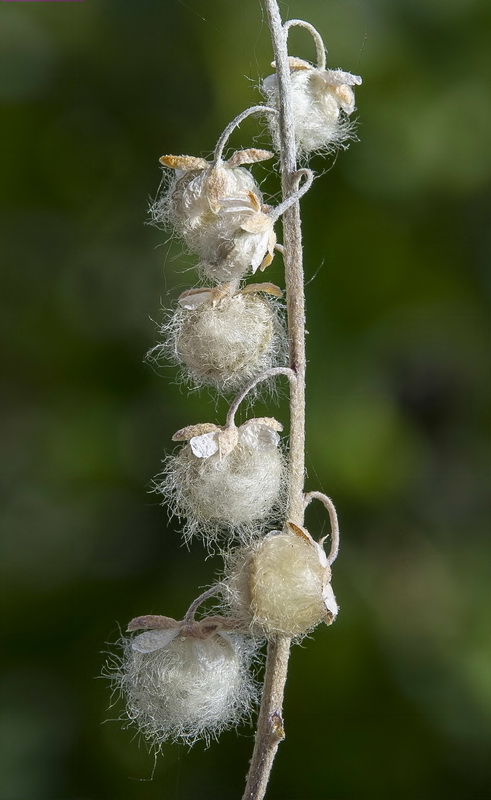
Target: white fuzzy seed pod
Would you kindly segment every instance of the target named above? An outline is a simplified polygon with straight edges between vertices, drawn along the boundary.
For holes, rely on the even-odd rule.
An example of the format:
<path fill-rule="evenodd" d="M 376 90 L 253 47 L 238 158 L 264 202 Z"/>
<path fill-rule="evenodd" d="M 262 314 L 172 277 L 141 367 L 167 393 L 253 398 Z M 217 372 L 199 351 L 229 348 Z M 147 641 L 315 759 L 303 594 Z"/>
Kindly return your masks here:
<path fill-rule="evenodd" d="M 246 382 L 272 367 L 284 363 L 286 348 L 286 337 L 274 302 L 253 293 L 222 294 L 211 291 L 188 291 L 180 298 L 178 308 L 160 329 L 164 341 L 150 351 L 149 358 L 157 362 L 164 356 L 183 366 L 181 377 L 196 386 L 210 385 L 223 393 L 234 391 Z"/>
<path fill-rule="evenodd" d="M 278 431 L 283 427 L 271 418 L 251 419 L 238 428 L 223 429 L 211 424 L 191 426 L 178 432 L 173 439 L 189 441 L 178 452 L 169 456 L 164 463 L 163 480 L 156 483 L 156 491 L 162 494 L 172 513 L 187 520 L 182 534 L 187 540 L 196 535 L 212 546 L 220 533 L 224 532 L 248 539 L 256 532 L 260 521 L 277 519 L 284 504 L 285 479 L 285 461 L 280 445 Z"/>
<path fill-rule="evenodd" d="M 249 671 L 255 645 L 247 637 L 233 632 L 221 631 L 208 636 L 185 635 L 177 622 L 176 627 L 165 630 L 149 630 L 125 642 L 125 652 L 121 671 L 115 678 L 126 698 L 128 718 L 153 745 L 158 747 L 167 739 L 183 741 L 190 744 L 201 738 L 216 738 L 224 729 L 235 726 L 249 712 L 256 699 L 256 689 Z"/>
<path fill-rule="evenodd" d="M 315 542 L 306 530 L 287 522 L 287 532 L 273 531 L 264 538 L 230 556 L 226 580 L 231 610 L 244 623 L 248 623 L 253 632 L 267 636 L 280 634 L 292 637 L 303 636 L 324 620 L 328 625 L 335 619 L 338 609 L 330 583 L 331 572 L 323 548 Z"/>
<path fill-rule="evenodd" d="M 207 272 L 206 266 L 210 261 L 224 262 L 233 246 L 235 238 L 243 239 L 243 223 L 248 224 L 252 211 L 249 198 L 254 198 L 254 204 L 261 209 L 262 197 L 259 187 L 251 173 L 240 164 L 253 163 L 271 157 L 271 152 L 252 149 L 237 152 L 229 160 L 210 163 L 203 159 L 187 156 L 165 156 L 160 159 L 162 163 L 175 171 L 175 175 L 167 189 L 151 210 L 153 221 L 157 224 L 172 228 L 177 235 L 182 237 L 190 250 L 199 254 L 203 269 L 210 277 L 216 277 L 211 269 Z M 220 281 L 240 277 L 252 264 L 241 265 L 241 258 L 228 268 L 225 264 L 216 278 Z M 272 248 L 272 224 L 270 234 L 260 261 L 264 258 L 268 247 Z M 255 260 L 258 247 L 257 243 L 250 260 Z"/>
<path fill-rule="evenodd" d="M 343 71 L 319 69 L 308 62 L 295 58 L 289 58 L 291 74 L 292 92 L 296 144 L 300 155 L 320 150 L 330 151 L 345 145 L 351 134 L 351 127 L 348 117 L 355 109 L 354 93 L 352 86 L 362 84 L 362 78 Z M 278 80 L 275 73 L 264 80 L 262 90 L 269 104 L 278 109 L 279 103 Z M 271 115 L 269 121 L 275 148 L 279 149 L 279 138 L 278 117 Z"/>

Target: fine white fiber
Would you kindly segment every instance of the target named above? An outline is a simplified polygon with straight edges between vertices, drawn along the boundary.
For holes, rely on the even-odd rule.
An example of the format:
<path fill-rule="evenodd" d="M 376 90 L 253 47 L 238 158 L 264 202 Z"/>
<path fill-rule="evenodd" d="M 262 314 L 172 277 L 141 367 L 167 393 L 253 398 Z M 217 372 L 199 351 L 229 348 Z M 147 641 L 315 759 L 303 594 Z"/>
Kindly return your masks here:
<path fill-rule="evenodd" d="M 159 331 L 162 341 L 153 348 L 148 355 L 149 360 L 158 362 L 163 358 L 169 359 L 182 367 L 181 378 L 197 387 L 210 385 L 223 393 L 234 391 L 246 382 L 272 367 L 282 365 L 286 357 L 286 338 L 278 312 L 278 303 L 254 293 L 239 293 L 232 295 L 227 294 L 218 299 L 204 293 L 180 300 L 177 310 L 164 322 Z"/>
<path fill-rule="evenodd" d="M 202 737 L 206 742 L 216 737 L 225 729 L 237 725 L 241 719 L 249 714 L 256 701 L 257 691 L 250 669 L 256 646 L 253 640 L 240 634 L 224 631 L 202 638 L 183 635 L 177 627 L 174 631 L 148 631 L 133 638 L 123 640 L 124 652 L 118 671 L 111 676 L 126 698 L 128 721 L 136 725 L 142 734 L 157 748 L 167 739 L 182 741 L 191 744 Z M 154 637 L 150 646 L 147 641 L 149 636 Z M 162 642 L 158 647 L 159 634 Z"/>
<path fill-rule="evenodd" d="M 193 436 L 195 427 L 189 428 L 188 441 L 177 453 L 169 455 L 163 465 L 163 471 L 155 483 L 155 490 L 162 495 L 172 514 L 186 520 L 183 533 L 186 540 L 198 535 L 208 546 L 212 546 L 222 532 L 248 540 L 258 531 L 259 522 L 278 520 L 285 502 L 285 459 L 280 446 L 278 431 L 282 427 L 273 419 L 253 419 L 236 429 L 219 429 Z"/>
<path fill-rule="evenodd" d="M 289 58 L 292 88 L 292 99 L 294 118 L 296 145 L 300 155 L 322 150 L 329 151 L 345 146 L 348 140 L 353 137 L 349 116 L 355 110 L 354 85 L 360 85 L 362 81 L 360 77 L 340 70 L 320 69 L 307 62 L 297 58 Z M 262 90 L 269 104 L 275 108 L 279 107 L 279 97 L 278 80 L 276 74 L 272 74 L 263 81 Z M 272 116 L 268 120 L 276 150 L 279 149 L 279 136 L 278 117 Z"/>
<path fill-rule="evenodd" d="M 304 528 L 287 523 L 287 531 L 273 531 L 261 540 L 256 540 L 249 546 L 230 554 L 225 575 L 230 611 L 241 621 L 249 624 L 252 632 L 268 636 L 280 634 L 299 638 L 323 621 L 329 624 L 334 620 L 338 609 L 330 583 L 331 572 L 323 549 Z"/>

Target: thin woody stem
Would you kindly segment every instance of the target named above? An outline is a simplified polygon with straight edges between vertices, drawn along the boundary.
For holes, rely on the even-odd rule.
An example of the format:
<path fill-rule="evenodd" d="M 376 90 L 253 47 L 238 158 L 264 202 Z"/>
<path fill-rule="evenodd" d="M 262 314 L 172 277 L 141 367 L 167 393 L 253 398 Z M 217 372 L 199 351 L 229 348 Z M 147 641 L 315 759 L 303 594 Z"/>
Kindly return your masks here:
<path fill-rule="evenodd" d="M 265 105 L 257 105 L 244 110 L 229 123 L 221 135 L 216 145 L 214 153 L 214 163 L 216 164 L 221 162 L 223 158 L 223 152 L 225 147 L 232 132 L 248 117 L 255 114 L 264 114 L 262 113 L 278 114 L 277 110 Z"/>
<path fill-rule="evenodd" d="M 225 426 L 226 428 L 233 427 L 235 423 L 235 415 L 240 405 L 247 395 L 260 383 L 278 375 L 286 375 L 292 384 L 296 379 L 294 372 L 289 367 L 276 367 L 268 370 L 250 381 L 246 385 L 236 397 L 232 403 L 227 414 Z"/>
<path fill-rule="evenodd" d="M 290 383 L 290 441 L 287 518 L 302 526 L 304 517 L 305 427 L 305 305 L 300 212 L 298 201 L 283 213 L 284 257 L 290 351 L 290 367 L 297 379 Z M 243 800 L 263 800 L 277 748 L 284 735 L 282 716 L 284 689 L 286 681 L 291 640 L 287 637 L 277 637 L 269 643 L 262 700 L 259 715 L 255 744 L 248 775 Z M 287 31 L 283 27 L 277 0 L 263 0 L 272 39 L 278 81 L 280 149 L 283 200 L 287 200 L 297 189 L 297 173 L 293 107 L 287 45 Z"/>

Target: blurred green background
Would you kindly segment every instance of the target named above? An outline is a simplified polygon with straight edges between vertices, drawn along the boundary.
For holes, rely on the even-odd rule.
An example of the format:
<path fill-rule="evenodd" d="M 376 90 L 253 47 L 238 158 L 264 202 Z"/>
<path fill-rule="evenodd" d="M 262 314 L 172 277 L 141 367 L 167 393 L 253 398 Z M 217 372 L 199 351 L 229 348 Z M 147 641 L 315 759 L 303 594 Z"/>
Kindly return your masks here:
<path fill-rule="evenodd" d="M 232 800 L 240 797 L 252 745 L 252 728 L 226 734 L 208 749 L 168 746 L 155 761 L 142 743 L 116 721 L 123 707 L 110 708 L 107 683 L 98 678 L 108 649 L 130 617 L 149 612 L 178 616 L 220 567 L 220 558 L 207 559 L 198 542 L 187 552 L 149 487 L 174 431 L 188 423 L 223 420 L 225 404 L 176 386 L 174 367 L 155 372 L 141 360 L 156 338 L 155 321 L 195 279 L 193 259 L 157 229 L 146 226 L 148 204 L 159 188 L 158 157 L 166 152 L 208 155 L 226 122 L 258 99 L 257 82 L 270 72 L 271 50 L 259 0 L 86 0 L 82 2 L 0 2 L 2 50 L 3 165 L 2 222 L 4 226 L 1 313 L 5 365 L 1 404 L 4 637 L 1 800 Z M 326 37 L 330 65 L 361 74 L 365 82 L 357 93 L 360 141 L 334 159 L 311 161 L 320 176 L 303 202 L 309 338 L 307 488 L 324 490 L 337 501 L 343 543 L 332 581 L 342 610 L 337 622 L 293 651 L 285 708 L 287 738 L 280 748 L 267 800 L 482 800 L 490 796 L 485 767 L 491 717 L 486 407 L 489 400 L 486 323 L 490 107 L 485 103 L 490 7 L 482 0 L 293 0 L 281 5 L 284 16 L 308 18 Z M 234 135 L 231 145 L 268 144 L 253 120 Z M 308 35 L 294 31 L 290 51 L 302 58 L 314 56 Z M 307 521 L 315 537 L 327 532 L 323 509 L 312 506 Z M 268 165 L 254 169 L 274 201 L 279 183 Z M 264 277 L 283 285 L 281 256 Z M 285 399 L 279 407 L 257 406 L 287 423 Z"/>

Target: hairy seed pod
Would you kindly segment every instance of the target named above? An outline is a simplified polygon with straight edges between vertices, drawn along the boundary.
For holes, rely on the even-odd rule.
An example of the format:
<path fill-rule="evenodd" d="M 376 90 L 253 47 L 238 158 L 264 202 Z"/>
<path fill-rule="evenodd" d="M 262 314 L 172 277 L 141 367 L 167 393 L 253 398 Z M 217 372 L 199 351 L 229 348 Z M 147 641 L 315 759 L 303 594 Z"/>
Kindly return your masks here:
<path fill-rule="evenodd" d="M 149 352 L 150 360 L 158 361 L 164 356 L 183 366 L 182 377 L 196 386 L 211 385 L 223 393 L 234 391 L 247 381 L 274 366 L 284 362 L 286 347 L 286 339 L 274 302 L 253 293 L 226 295 L 217 300 L 205 293 L 181 299 L 176 311 L 160 329 L 164 341 Z"/>
<path fill-rule="evenodd" d="M 241 276 L 251 265 L 254 272 L 266 257 L 269 264 L 269 252 L 274 248 L 272 224 L 266 215 L 262 213 L 262 196 L 258 185 L 251 173 L 241 165 L 270 158 L 273 154 L 268 151 L 252 149 L 237 152 L 228 160 L 211 163 L 199 158 L 188 156 L 163 156 L 160 162 L 174 170 L 174 176 L 167 188 L 151 209 L 152 218 L 156 224 L 171 228 L 178 236 L 182 237 L 190 250 L 199 254 L 203 271 L 211 277 L 215 277 L 214 272 L 220 272 L 216 279 L 220 281 Z M 235 255 L 233 264 L 225 264 L 229 252 L 233 249 L 236 237 L 238 241 L 238 251 Z M 207 266 L 213 261 L 222 262 L 222 269 L 207 270 Z M 259 251 L 264 241 L 264 248 L 260 258 Z"/>
<path fill-rule="evenodd" d="M 273 531 L 264 538 L 230 556 L 226 579 L 231 610 L 242 621 L 249 624 L 253 632 L 268 636 L 279 634 L 293 637 L 302 636 L 323 621 L 330 625 L 338 611 L 330 583 L 331 572 L 323 548 L 315 542 L 307 531 L 288 522 L 286 531 Z"/>
<path fill-rule="evenodd" d="M 322 70 L 299 58 L 289 58 L 291 75 L 293 108 L 296 144 L 299 154 L 306 154 L 320 150 L 332 150 L 344 145 L 351 135 L 351 127 L 348 117 L 355 110 L 353 86 L 361 84 L 361 77 L 339 70 Z M 264 79 L 262 90 L 269 104 L 277 109 L 279 105 L 279 92 L 277 75 L 273 74 Z M 278 117 L 270 116 L 269 121 L 275 148 L 279 150 L 279 138 Z"/>
<path fill-rule="evenodd" d="M 277 518 L 284 502 L 284 482 L 285 460 L 279 444 L 278 430 L 282 427 L 274 419 L 251 419 L 238 428 L 224 429 L 213 426 L 192 426 L 185 435 L 173 437 L 190 439 L 178 452 L 169 456 L 164 463 L 163 480 L 156 482 L 156 490 L 163 495 L 172 513 L 187 520 L 182 534 L 188 539 L 195 535 L 202 537 L 206 543 L 212 545 L 222 530 L 248 539 L 256 530 L 258 523 Z"/>
<path fill-rule="evenodd" d="M 197 173 L 184 173 L 183 177 L 178 177 L 169 197 L 169 219 L 176 233 L 181 236 L 192 250 L 200 252 L 204 246 L 202 240 L 207 238 L 207 232 L 221 210 L 222 198 L 253 192 L 261 197 L 259 188 L 251 173 L 245 168 L 239 167 L 232 169 L 225 166 L 211 167 Z M 224 234 L 232 235 L 239 225 L 239 220 L 231 214 L 223 222 Z"/>
<path fill-rule="evenodd" d="M 255 645 L 246 636 L 224 630 L 208 636 L 183 635 L 183 630 L 177 626 L 167 630 L 150 630 L 125 641 L 124 657 L 118 674 L 112 676 L 126 697 L 128 718 L 155 747 L 167 739 L 183 741 L 190 744 L 200 738 L 216 738 L 222 730 L 236 725 L 250 710 L 255 701 L 256 689 L 249 671 Z"/>

